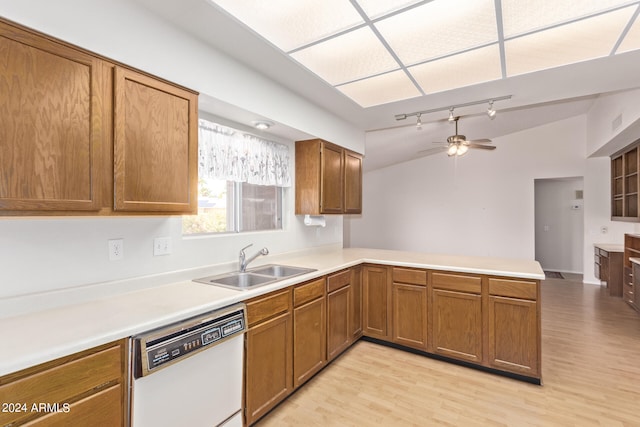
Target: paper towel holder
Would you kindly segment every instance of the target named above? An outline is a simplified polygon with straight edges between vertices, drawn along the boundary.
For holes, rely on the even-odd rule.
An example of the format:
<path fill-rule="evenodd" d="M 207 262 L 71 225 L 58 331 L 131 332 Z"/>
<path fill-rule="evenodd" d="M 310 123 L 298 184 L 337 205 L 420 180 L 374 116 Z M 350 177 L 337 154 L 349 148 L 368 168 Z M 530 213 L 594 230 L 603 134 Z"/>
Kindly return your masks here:
<path fill-rule="evenodd" d="M 316 226 L 325 227 L 326 225 L 326 220 L 324 215 L 308 215 L 308 214 L 304 216 L 304 222 L 305 226 Z"/>

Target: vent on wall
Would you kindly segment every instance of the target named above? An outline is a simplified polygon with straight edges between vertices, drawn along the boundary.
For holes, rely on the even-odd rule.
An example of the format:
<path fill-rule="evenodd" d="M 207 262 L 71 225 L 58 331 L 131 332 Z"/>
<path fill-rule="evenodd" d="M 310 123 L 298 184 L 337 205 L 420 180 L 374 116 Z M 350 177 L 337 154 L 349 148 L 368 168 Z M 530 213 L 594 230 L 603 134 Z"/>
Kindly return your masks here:
<path fill-rule="evenodd" d="M 575 190 L 575 199 L 580 200 L 584 199 L 583 198 L 583 190 Z"/>

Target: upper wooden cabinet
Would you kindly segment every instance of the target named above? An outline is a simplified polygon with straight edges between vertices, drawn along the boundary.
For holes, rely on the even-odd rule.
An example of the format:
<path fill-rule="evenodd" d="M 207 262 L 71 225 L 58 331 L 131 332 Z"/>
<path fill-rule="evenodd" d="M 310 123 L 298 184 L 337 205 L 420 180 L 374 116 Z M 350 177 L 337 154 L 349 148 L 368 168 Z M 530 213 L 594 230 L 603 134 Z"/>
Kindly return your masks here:
<path fill-rule="evenodd" d="M 315 215 L 326 214 L 359 214 L 362 210 L 362 156 L 336 145 L 320 139 L 296 141 L 296 202 L 295 211 L 296 215 L 305 214 Z"/>
<path fill-rule="evenodd" d="M 105 130 L 103 126 L 103 104 L 109 95 L 104 62 L 90 55 L 22 30 L 0 20 L 0 126 L 0 211 L 62 211 L 66 210 L 83 211 L 99 210 L 101 206 L 102 147 Z"/>
<path fill-rule="evenodd" d="M 639 182 L 639 163 L 638 146 L 636 142 L 633 145 L 614 155 L 611 159 L 611 220 L 640 222 L 640 211 L 638 195 Z"/>
<path fill-rule="evenodd" d="M 0 215 L 112 214 L 117 213 L 195 213 L 197 209 L 197 93 L 134 70 L 98 55 L 0 19 L 0 162 Z"/>
<path fill-rule="evenodd" d="M 127 211 L 197 212 L 197 96 L 191 92 L 128 69 L 116 67 L 115 72 L 114 155 L 114 211 Z"/>

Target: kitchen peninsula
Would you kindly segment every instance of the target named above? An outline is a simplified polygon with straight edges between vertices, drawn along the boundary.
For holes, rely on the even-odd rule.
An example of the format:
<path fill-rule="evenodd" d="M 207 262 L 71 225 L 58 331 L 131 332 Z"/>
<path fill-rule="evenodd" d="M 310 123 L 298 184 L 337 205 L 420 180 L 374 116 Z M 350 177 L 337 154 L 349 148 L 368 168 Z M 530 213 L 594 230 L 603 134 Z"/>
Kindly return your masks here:
<path fill-rule="evenodd" d="M 96 294 L 94 299 L 76 300 L 75 304 L 53 307 L 41 303 L 34 311 L 0 319 L 1 338 L 13 345 L 6 347 L 0 366 L 0 391 L 8 378 L 18 371 L 127 338 L 138 333 L 241 301 L 252 303 L 276 294 L 286 294 L 289 314 L 295 305 L 296 291 L 309 284 L 320 283 L 319 296 L 327 301 L 327 317 L 343 314 L 350 334 L 346 339 L 347 345 L 334 347 L 331 357 L 335 357 L 361 336 L 446 360 L 504 374 L 535 383 L 541 382 L 540 337 L 540 281 L 545 277 L 537 261 L 482 257 L 455 256 L 386 250 L 326 247 L 302 252 L 263 257 L 261 263 L 275 263 L 317 269 L 310 273 L 246 291 L 239 291 L 193 282 L 202 273 L 182 272 L 186 277 L 159 285 L 107 296 Z M 341 293 L 345 298 L 341 310 L 332 310 L 330 297 Z M 235 270 L 235 264 L 211 267 L 207 274 Z M 0 304 L 32 304 L 29 296 Z M 130 279 L 130 289 L 135 289 L 141 279 Z M 326 350 L 320 368 L 326 366 L 330 352 Z M 360 331 L 352 331 L 360 319 Z M 247 313 L 251 330 L 251 308 Z M 67 300 L 75 301 L 71 290 Z M 42 334 L 43 324 L 50 333 Z M 269 408 L 262 408 L 256 419 Z M 338 342 L 327 339 L 327 345 Z M 327 334 L 336 329 L 326 328 Z M 89 322 L 85 319 L 101 319 Z"/>

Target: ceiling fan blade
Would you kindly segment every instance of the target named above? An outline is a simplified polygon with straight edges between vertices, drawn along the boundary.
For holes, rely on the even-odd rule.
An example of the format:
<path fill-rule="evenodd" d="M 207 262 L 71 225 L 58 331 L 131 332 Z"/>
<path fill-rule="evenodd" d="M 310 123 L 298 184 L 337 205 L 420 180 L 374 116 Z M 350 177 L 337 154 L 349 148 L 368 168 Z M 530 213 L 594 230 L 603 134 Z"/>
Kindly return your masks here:
<path fill-rule="evenodd" d="M 487 139 L 485 138 L 483 139 L 478 139 L 470 140 L 467 142 L 474 143 L 490 143 L 492 142 L 491 139 Z"/>
<path fill-rule="evenodd" d="M 432 142 L 432 144 L 447 144 L 447 142 L 439 142 L 436 141 Z"/>
<path fill-rule="evenodd" d="M 492 150 L 496 149 L 496 146 L 491 145 L 487 145 L 471 143 L 469 144 L 468 144 L 470 148 L 475 148 L 488 150 Z"/>

